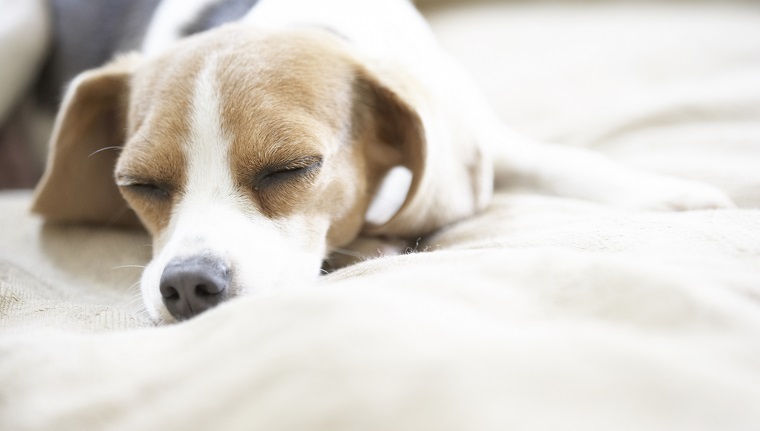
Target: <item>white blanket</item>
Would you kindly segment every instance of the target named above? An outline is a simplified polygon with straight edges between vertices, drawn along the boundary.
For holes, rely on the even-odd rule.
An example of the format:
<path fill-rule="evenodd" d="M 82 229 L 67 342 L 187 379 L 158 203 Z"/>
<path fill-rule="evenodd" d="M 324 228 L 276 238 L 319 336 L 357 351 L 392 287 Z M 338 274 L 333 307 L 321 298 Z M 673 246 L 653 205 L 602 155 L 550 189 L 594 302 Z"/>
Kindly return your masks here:
<path fill-rule="evenodd" d="M 443 42 L 471 69 L 505 119 L 515 127 L 539 138 L 574 145 L 588 145 L 636 167 L 709 182 L 729 192 L 739 209 L 674 213 L 624 211 L 592 203 L 512 190 L 500 192 L 488 212 L 424 239 L 409 254 L 370 260 L 324 277 L 317 285 L 291 287 L 277 293 L 231 301 L 181 325 L 155 328 L 141 312 L 136 281 L 151 252 L 145 235 L 103 229 L 47 227 L 26 212 L 29 193 L 4 193 L 0 202 L 0 430 L 185 430 L 189 429 L 322 430 L 759 430 L 760 422 L 760 8 L 748 5 L 623 6 L 596 3 L 592 6 L 534 6 L 502 4 L 444 8 L 429 15 Z"/>

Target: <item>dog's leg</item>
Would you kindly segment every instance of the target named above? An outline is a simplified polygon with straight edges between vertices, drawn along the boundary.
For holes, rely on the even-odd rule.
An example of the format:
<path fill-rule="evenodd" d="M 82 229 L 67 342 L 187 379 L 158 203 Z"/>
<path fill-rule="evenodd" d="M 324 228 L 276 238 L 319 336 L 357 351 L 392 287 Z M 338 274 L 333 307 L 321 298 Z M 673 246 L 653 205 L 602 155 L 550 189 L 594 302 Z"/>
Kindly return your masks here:
<path fill-rule="evenodd" d="M 585 199 L 633 209 L 680 210 L 727 208 L 735 206 L 726 194 L 714 187 L 703 183 L 635 170 L 619 164 L 598 153 L 586 149 L 541 143 L 530 140 L 504 127 L 500 130 L 495 155 L 495 184 L 497 189 L 507 187 L 536 189 L 549 194 Z"/>
<path fill-rule="evenodd" d="M 0 103 L 0 123 L 4 122 L 15 105 L 37 76 L 37 72 L 43 61 L 47 48 L 50 29 L 47 8 L 45 0 L 0 0 L 0 58 Z"/>

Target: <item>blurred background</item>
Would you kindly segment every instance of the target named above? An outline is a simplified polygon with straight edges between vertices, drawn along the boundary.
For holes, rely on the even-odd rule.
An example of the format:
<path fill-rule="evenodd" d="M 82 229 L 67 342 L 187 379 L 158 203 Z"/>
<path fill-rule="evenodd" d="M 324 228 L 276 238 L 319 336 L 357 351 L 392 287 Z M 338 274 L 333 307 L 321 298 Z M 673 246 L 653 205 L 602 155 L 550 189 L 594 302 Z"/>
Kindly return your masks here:
<path fill-rule="evenodd" d="M 700 178 L 731 190 L 733 197 L 748 200 L 755 192 L 746 185 L 760 186 L 760 178 L 747 180 L 760 161 L 760 1 L 535 1 L 421 0 L 417 2 L 443 45 L 471 73 L 502 118 L 519 131 L 545 141 L 592 147 L 640 168 L 687 176 L 700 171 Z M 0 121 L 0 189 L 33 187 L 43 169 L 46 139 L 51 127 L 50 117 L 37 115 L 27 90 Z M 730 163 L 742 180 L 710 167 L 714 151 L 720 151 L 720 163 Z M 13 24 L 8 16 L 0 19 L 0 38 L 5 37 Z M 707 156 L 692 157 L 687 149 L 695 144 L 705 148 Z M 656 156 L 642 148 L 657 146 Z"/>

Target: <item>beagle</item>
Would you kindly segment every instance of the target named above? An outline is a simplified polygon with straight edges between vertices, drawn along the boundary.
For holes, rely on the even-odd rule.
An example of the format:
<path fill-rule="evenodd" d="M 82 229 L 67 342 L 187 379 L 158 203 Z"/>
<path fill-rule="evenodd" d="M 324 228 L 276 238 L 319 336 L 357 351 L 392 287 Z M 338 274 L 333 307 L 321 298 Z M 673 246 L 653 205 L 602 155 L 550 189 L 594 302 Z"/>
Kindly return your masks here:
<path fill-rule="evenodd" d="M 154 10 L 139 52 L 122 54 L 109 63 L 78 75 L 69 85 L 55 123 L 46 173 L 37 187 L 33 209 L 50 222 L 142 226 L 153 236 L 154 256 L 141 277 L 141 290 L 147 312 L 159 322 L 188 319 L 232 297 L 271 290 L 316 278 L 326 254 L 361 237 L 416 238 L 487 208 L 495 184 L 540 186 L 546 192 L 639 208 L 683 209 L 731 207 L 730 199 L 709 186 L 632 171 L 590 152 L 532 142 L 506 129 L 459 67 L 439 47 L 421 15 L 407 0 L 164 0 Z"/>

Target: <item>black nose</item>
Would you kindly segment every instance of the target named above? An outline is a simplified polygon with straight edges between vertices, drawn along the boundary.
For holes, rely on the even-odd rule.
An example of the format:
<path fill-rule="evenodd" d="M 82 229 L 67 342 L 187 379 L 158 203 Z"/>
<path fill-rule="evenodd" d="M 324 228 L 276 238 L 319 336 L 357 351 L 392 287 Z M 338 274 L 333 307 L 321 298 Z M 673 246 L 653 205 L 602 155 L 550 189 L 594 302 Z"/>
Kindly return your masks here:
<path fill-rule="evenodd" d="M 218 259 L 207 256 L 199 256 L 185 259 L 176 258 L 170 261 L 165 268 L 160 281 L 160 290 L 164 303 L 171 314 L 179 320 L 188 319 L 215 306 L 224 299 L 226 290 L 229 280 L 229 271 L 226 265 Z"/>

